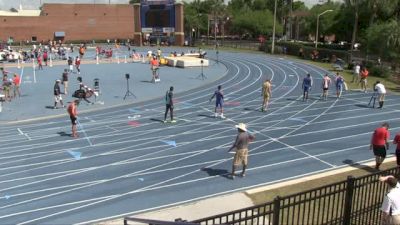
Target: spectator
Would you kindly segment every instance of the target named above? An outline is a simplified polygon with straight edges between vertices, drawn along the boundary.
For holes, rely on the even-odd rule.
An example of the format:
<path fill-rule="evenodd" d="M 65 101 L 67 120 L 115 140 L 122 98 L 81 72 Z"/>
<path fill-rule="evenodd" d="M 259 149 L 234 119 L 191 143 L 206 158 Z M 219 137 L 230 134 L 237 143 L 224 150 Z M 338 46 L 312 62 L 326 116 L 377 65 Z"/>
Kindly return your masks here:
<path fill-rule="evenodd" d="M 7 74 L 8 73 L 3 70 L 3 74 L 2 85 L 4 97 L 5 101 L 11 101 L 10 89 L 12 84 L 8 78 Z"/>
<path fill-rule="evenodd" d="M 359 63 L 356 63 L 355 67 L 354 68 L 352 83 L 357 82 L 359 80 L 360 72 L 360 67 Z"/>
<path fill-rule="evenodd" d="M 64 106 L 61 95 L 60 86 L 61 85 L 59 85 L 61 81 L 60 80 L 56 80 L 54 87 L 54 98 L 55 102 L 54 105 L 54 109 L 57 109 L 57 103 L 61 102 L 60 103 L 62 108 L 64 108 Z"/>
<path fill-rule="evenodd" d="M 389 187 L 389 191 L 385 196 L 381 207 L 382 215 L 381 219 L 382 221 L 382 225 L 396 225 L 400 224 L 400 189 L 398 184 L 398 180 L 394 177 L 393 176 L 389 176 L 384 179 L 382 179 Z"/>
<path fill-rule="evenodd" d="M 64 72 L 62 74 L 62 83 L 64 87 L 64 93 L 65 95 L 68 94 L 68 69 L 64 69 Z"/>
<path fill-rule="evenodd" d="M 386 153 L 389 148 L 389 138 L 390 140 L 389 124 L 385 122 L 379 128 L 375 129 L 375 130 L 371 138 L 370 150 L 373 150 L 375 157 L 376 164 L 375 169 L 379 170 L 380 165 L 382 164 L 386 156 Z"/>
<path fill-rule="evenodd" d="M 396 152 L 395 150 L 396 160 L 397 165 L 400 169 L 400 132 L 399 134 L 398 132 L 393 140 L 393 144 L 397 145 L 396 146 Z"/>
<path fill-rule="evenodd" d="M 22 96 L 21 95 L 20 90 L 20 85 L 21 81 L 19 76 L 17 75 L 19 74 L 14 73 L 13 82 L 13 97 L 16 98 L 18 93 L 18 97 Z"/>
<path fill-rule="evenodd" d="M 361 92 L 362 91 L 367 92 L 367 78 L 369 74 L 369 72 L 365 67 L 361 70 L 360 75 Z"/>

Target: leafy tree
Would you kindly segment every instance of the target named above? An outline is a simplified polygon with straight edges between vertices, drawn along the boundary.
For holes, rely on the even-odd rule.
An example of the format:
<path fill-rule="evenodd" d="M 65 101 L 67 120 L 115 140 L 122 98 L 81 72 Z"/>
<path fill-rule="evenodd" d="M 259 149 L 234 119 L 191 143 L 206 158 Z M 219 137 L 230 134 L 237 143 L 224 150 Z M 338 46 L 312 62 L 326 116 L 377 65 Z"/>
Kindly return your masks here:
<path fill-rule="evenodd" d="M 393 19 L 386 22 L 381 22 L 371 25 L 366 31 L 366 36 L 367 38 L 363 41 L 369 51 L 376 53 L 383 58 L 388 60 L 392 59 L 393 60 L 400 60 L 400 23 L 397 19 Z"/>
<path fill-rule="evenodd" d="M 140 0 L 129 0 L 129 4 L 131 4 L 140 3 Z"/>
<path fill-rule="evenodd" d="M 234 19 L 232 22 L 232 27 L 234 33 L 247 34 L 253 37 L 256 37 L 261 34 L 266 35 L 271 35 L 273 27 L 273 15 L 270 11 L 266 10 L 262 11 L 258 10 L 259 11 L 253 11 L 248 10 L 240 12 L 234 15 Z M 276 29 L 277 33 L 282 32 L 282 26 L 278 23 Z"/>
<path fill-rule="evenodd" d="M 311 34 L 315 35 L 317 24 L 318 15 L 322 13 L 327 10 L 334 10 L 319 17 L 319 27 L 318 25 L 319 31 L 319 36 L 323 36 L 333 34 L 335 34 L 335 30 L 332 30 L 332 27 L 335 26 L 336 22 L 335 18 L 340 11 L 340 7 L 341 7 L 340 3 L 334 2 L 330 2 L 320 5 L 316 5 L 311 8 L 309 12 L 310 16 L 305 19 L 306 21 L 306 31 L 310 34 Z"/>

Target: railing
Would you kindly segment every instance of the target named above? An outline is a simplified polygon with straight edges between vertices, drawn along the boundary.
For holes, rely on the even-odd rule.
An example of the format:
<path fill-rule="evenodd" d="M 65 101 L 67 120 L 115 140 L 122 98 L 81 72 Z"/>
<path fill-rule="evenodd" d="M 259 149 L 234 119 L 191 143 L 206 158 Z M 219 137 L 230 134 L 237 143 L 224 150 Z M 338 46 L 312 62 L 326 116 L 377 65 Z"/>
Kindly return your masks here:
<path fill-rule="evenodd" d="M 192 224 L 209 225 L 218 225 L 222 224 L 237 225 L 281 225 L 279 224 L 291 225 L 310 224 L 333 225 L 337 224 L 350 225 L 380 224 L 380 206 L 387 189 L 387 185 L 379 181 L 379 176 L 389 174 L 399 174 L 399 170 L 396 167 L 388 170 L 356 178 L 350 176 L 344 181 L 331 184 L 303 192 L 287 196 L 277 196 L 273 201 L 258 205 L 193 221 L 191 221 Z"/>

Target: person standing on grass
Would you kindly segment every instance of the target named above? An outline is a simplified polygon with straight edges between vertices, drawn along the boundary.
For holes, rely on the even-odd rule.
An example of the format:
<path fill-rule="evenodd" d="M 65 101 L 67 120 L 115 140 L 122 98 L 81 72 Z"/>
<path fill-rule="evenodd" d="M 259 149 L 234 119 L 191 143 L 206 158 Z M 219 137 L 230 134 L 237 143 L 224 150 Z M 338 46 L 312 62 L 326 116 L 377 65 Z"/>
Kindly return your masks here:
<path fill-rule="evenodd" d="M 239 124 L 235 126 L 238 130 L 238 134 L 235 141 L 233 145 L 228 151 L 229 152 L 235 149 L 235 156 L 234 154 L 232 169 L 231 176 L 232 180 L 236 176 L 235 171 L 237 167 L 241 165 L 243 166 L 241 176 L 242 178 L 243 176 L 244 178 L 248 163 L 248 147 L 249 143 L 255 139 L 255 137 L 247 132 L 247 128 L 246 124 L 242 123 L 239 123 Z"/>
<path fill-rule="evenodd" d="M 55 99 L 54 105 L 54 109 L 57 109 L 57 103 L 61 102 L 60 103 L 62 108 L 64 108 L 64 105 L 62 99 L 60 88 L 60 82 L 61 82 L 60 80 L 56 80 L 54 87 L 54 101 Z"/>
<path fill-rule="evenodd" d="M 389 124 L 385 122 L 379 128 L 375 129 L 375 130 L 371 138 L 370 149 L 371 151 L 372 149 L 375 156 L 376 166 L 375 164 L 375 169 L 379 170 L 380 165 L 381 165 L 386 157 L 387 150 L 389 149 L 389 138 L 390 140 Z"/>
<path fill-rule="evenodd" d="M 361 70 L 360 75 L 360 77 L 361 91 L 365 91 L 363 92 L 367 93 L 367 78 L 369 74 L 369 71 L 365 67 Z"/>
<path fill-rule="evenodd" d="M 381 83 L 379 82 L 381 81 L 377 81 L 374 88 L 378 94 L 379 106 L 378 108 L 382 109 L 383 107 L 385 97 L 386 93 L 386 91 L 385 86 Z"/>
<path fill-rule="evenodd" d="M 270 98 L 271 98 L 272 93 L 271 80 L 269 79 L 265 79 L 267 80 L 263 83 L 262 90 L 263 101 L 261 111 L 263 112 L 267 110 Z"/>
<path fill-rule="evenodd" d="M 72 132 L 71 137 L 77 138 L 78 136 L 76 127 L 77 123 L 77 115 L 78 115 L 77 111 L 77 107 L 79 104 L 79 100 L 73 100 L 68 106 L 67 111 L 70 117 L 71 122 L 72 126 Z"/>
<path fill-rule="evenodd" d="M 359 80 L 360 72 L 360 67 L 359 63 L 356 63 L 355 67 L 354 68 L 352 83 L 357 82 Z"/>
<path fill-rule="evenodd" d="M 321 97 L 326 101 L 327 100 L 329 87 L 331 83 L 331 79 L 329 78 L 328 74 L 325 74 L 322 81 L 322 86 L 321 84 L 323 92 L 323 93 Z"/>
<path fill-rule="evenodd" d="M 384 179 L 379 178 L 389 186 L 389 192 L 385 195 L 381 208 L 382 214 L 381 219 L 382 225 L 396 225 L 400 224 L 400 188 L 398 183 L 398 179 L 392 176 L 387 176 L 389 177 L 384 177 Z"/>
<path fill-rule="evenodd" d="M 170 113 L 171 121 L 169 122 L 173 123 L 177 122 L 173 119 L 173 111 L 174 107 L 173 100 L 173 92 L 174 88 L 172 85 L 169 90 L 169 91 L 166 92 L 165 98 L 166 104 L 166 108 L 164 117 L 164 121 L 162 122 L 166 123 L 167 121 L 166 119 L 168 114 L 168 110 Z"/>
<path fill-rule="evenodd" d="M 303 92 L 303 101 L 308 101 L 309 92 L 311 91 L 311 88 L 313 84 L 313 81 L 311 75 L 308 73 L 306 77 L 303 80 L 302 86 Z"/>
<path fill-rule="evenodd" d="M 223 114 L 223 109 L 224 95 L 222 90 L 222 86 L 220 84 L 217 89 L 212 96 L 209 101 L 211 102 L 214 97 L 216 97 L 215 113 L 214 116 L 216 119 L 218 116 L 218 107 L 220 110 L 220 116 L 223 120 L 225 117 Z"/>
<path fill-rule="evenodd" d="M 340 98 L 343 90 L 345 80 L 344 79 L 338 72 L 337 75 L 335 78 L 336 90 L 337 98 Z"/>

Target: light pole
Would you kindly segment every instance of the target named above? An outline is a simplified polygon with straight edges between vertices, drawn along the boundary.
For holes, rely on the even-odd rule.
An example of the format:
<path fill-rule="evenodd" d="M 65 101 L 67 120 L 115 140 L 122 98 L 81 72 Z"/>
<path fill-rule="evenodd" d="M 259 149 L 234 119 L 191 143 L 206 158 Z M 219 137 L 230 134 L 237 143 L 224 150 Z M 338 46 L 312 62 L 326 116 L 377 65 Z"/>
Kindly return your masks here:
<path fill-rule="evenodd" d="M 323 12 L 319 14 L 318 13 L 317 20 L 316 32 L 315 39 L 315 49 L 317 49 L 318 45 L 318 40 L 319 24 L 319 17 L 326 13 L 334 11 L 335 10 L 333 10 L 329 9 L 331 10 L 326 10 Z"/>
<path fill-rule="evenodd" d="M 275 42 L 275 37 L 276 21 L 277 5 L 277 0 L 275 0 L 274 13 L 273 29 L 272 44 L 271 50 L 271 54 L 274 54 Z"/>

